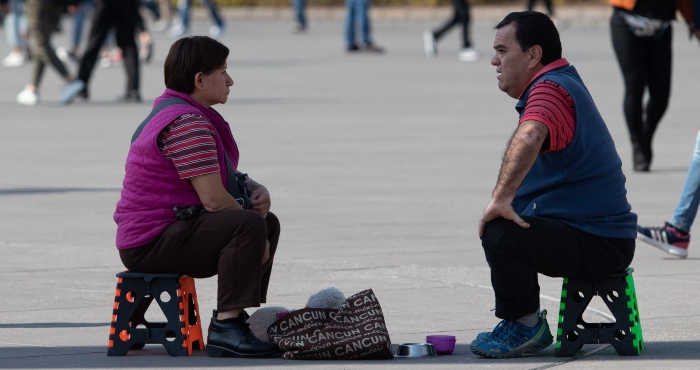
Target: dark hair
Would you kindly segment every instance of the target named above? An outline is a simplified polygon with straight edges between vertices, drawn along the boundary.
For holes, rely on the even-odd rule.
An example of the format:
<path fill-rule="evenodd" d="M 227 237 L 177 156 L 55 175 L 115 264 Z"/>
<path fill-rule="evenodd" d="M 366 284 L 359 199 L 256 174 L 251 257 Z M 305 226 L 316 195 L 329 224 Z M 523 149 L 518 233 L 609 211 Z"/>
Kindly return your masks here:
<path fill-rule="evenodd" d="M 166 58 L 164 65 L 164 72 L 165 86 L 170 89 L 184 93 L 189 94 L 194 91 L 194 78 L 197 73 L 202 72 L 208 75 L 225 64 L 230 50 L 224 45 L 218 41 L 206 36 L 190 36 L 178 40 L 172 45 Z"/>
<path fill-rule="evenodd" d="M 499 23 L 494 28 L 499 29 L 513 23 L 515 30 L 515 37 L 523 52 L 535 45 L 539 45 L 542 49 L 542 54 L 541 63 L 546 65 L 561 58 L 562 52 L 562 48 L 559 34 L 552 20 L 546 15 L 542 13 L 533 11 L 524 11 L 520 12 L 513 12 L 509 14 Z"/>

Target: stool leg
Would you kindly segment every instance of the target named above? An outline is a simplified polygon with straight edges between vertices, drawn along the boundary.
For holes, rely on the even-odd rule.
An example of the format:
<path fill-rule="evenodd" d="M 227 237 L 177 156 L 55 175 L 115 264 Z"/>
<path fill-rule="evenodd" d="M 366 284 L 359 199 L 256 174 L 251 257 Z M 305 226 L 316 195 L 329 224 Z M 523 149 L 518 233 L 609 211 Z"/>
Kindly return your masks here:
<path fill-rule="evenodd" d="M 555 352 L 555 356 L 560 357 L 572 357 L 580 350 L 583 345 L 591 340 L 591 333 L 584 329 L 579 329 L 586 326 L 582 318 L 583 313 L 590 302 L 594 294 L 594 288 L 592 282 L 581 279 L 571 279 L 565 278 L 562 287 L 562 296 L 560 304 L 560 311 Z"/>
<path fill-rule="evenodd" d="M 181 320 L 182 310 L 180 309 L 182 297 L 179 297 L 177 292 L 180 287 L 179 279 L 159 279 L 152 282 L 152 287 L 155 292 L 167 292 L 170 297 L 166 302 L 162 300 L 160 294 L 155 297 L 157 302 L 167 319 L 167 323 L 157 330 L 151 330 L 153 342 L 160 343 L 164 346 L 169 355 L 174 356 L 187 356 L 185 337 L 182 331 L 183 323 Z"/>
<path fill-rule="evenodd" d="M 133 329 L 136 325 L 133 322 L 135 312 L 142 310 L 145 312 L 143 305 L 147 307 L 150 302 L 145 296 L 146 290 L 144 286 L 138 282 L 134 282 L 133 279 L 120 279 L 117 285 L 117 290 L 115 294 L 115 307 L 113 312 L 112 325 L 110 329 L 110 336 L 108 352 L 108 356 L 123 356 L 127 354 L 130 349 L 144 345 L 146 340 L 145 336 L 138 330 Z"/>
<path fill-rule="evenodd" d="M 641 338 L 641 327 L 637 308 L 636 295 L 634 291 L 634 285 L 630 275 L 625 277 L 621 277 L 602 279 L 600 283 L 600 290 L 604 297 L 604 301 L 610 310 L 615 315 L 616 322 L 615 326 L 612 330 L 605 333 L 605 342 L 611 344 L 619 355 L 623 355 L 627 356 L 639 354 L 643 346 L 643 342 Z"/>

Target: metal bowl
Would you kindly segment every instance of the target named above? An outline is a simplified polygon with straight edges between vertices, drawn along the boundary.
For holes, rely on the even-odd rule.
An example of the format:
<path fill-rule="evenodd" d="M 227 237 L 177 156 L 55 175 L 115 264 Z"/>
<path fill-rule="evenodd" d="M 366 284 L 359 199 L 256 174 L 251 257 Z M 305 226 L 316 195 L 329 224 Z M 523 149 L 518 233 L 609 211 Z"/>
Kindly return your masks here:
<path fill-rule="evenodd" d="M 395 357 L 406 358 L 432 357 L 436 356 L 435 355 L 434 345 L 427 343 L 402 343 L 399 344 L 396 352 Z"/>

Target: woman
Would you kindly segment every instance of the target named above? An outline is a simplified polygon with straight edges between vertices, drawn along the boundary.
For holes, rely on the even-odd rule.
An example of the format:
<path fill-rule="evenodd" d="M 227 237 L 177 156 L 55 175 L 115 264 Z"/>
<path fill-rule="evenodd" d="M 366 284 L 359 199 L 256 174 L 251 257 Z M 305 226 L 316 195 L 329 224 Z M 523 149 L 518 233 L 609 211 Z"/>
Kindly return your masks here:
<path fill-rule="evenodd" d="M 228 178 L 234 175 L 239 159 L 239 152 L 228 124 L 211 106 L 226 103 L 233 81 L 225 69 L 229 49 L 214 39 L 202 36 L 192 36 L 178 40 L 172 45 L 164 65 L 166 91 L 155 102 L 154 111 L 134 137 L 128 154 L 122 192 L 114 217 L 118 226 L 116 243 L 123 263 L 130 271 L 185 274 L 197 278 L 206 278 L 218 274 L 218 290 L 217 307 L 209 327 L 207 352 L 210 356 L 241 357 L 268 357 L 278 354 L 275 344 L 255 338 L 246 323 L 245 307 L 257 307 L 265 301 L 272 266 L 280 231 L 279 220 L 270 211 L 270 195 L 265 187 L 251 180 L 246 183 L 252 209 L 243 209 L 227 190 Z M 175 105 L 166 105 L 174 99 L 179 99 Z"/>
<path fill-rule="evenodd" d="M 622 73 L 625 85 L 623 108 L 633 150 L 633 170 L 644 172 L 649 171 L 652 160 L 652 140 L 656 129 L 668 105 L 671 88 L 672 48 L 672 28 L 669 23 L 676 18 L 676 9 L 680 10 L 688 24 L 692 25 L 692 18 L 690 0 L 609 0 L 614 9 L 610 24 L 613 47 Z M 645 90 L 648 90 L 649 97 L 645 107 L 643 101 Z"/>

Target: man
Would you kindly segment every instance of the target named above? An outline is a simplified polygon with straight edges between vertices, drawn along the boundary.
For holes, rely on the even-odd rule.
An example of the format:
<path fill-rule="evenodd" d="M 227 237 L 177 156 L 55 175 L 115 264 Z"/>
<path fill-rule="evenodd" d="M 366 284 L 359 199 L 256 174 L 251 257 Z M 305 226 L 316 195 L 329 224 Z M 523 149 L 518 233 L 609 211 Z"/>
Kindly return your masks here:
<path fill-rule="evenodd" d="M 637 218 L 626 199 L 625 179 L 614 143 L 600 114 L 575 68 L 561 57 L 561 44 L 557 30 L 551 19 L 542 13 L 527 11 L 508 14 L 497 26 L 494 44 L 495 54 L 491 61 L 496 68 L 499 89 L 518 100 L 515 108 L 520 114 L 520 121 L 507 147 L 491 201 L 484 211 L 478 229 L 487 261 L 491 269 L 491 278 L 496 300 L 496 316 L 503 319 L 490 333 L 480 333 L 470 346 L 476 355 L 495 358 L 516 357 L 547 348 L 553 340 L 546 318 L 546 311 L 539 311 L 538 273 L 553 277 L 584 277 L 595 279 L 620 271 L 629 266 L 634 254 Z"/>
<path fill-rule="evenodd" d="M 138 0 L 101 0 L 96 2 L 89 38 L 88 44 L 81 61 L 78 74 L 78 79 L 66 86 L 59 101 L 63 104 L 70 104 L 79 95 L 87 100 L 89 81 L 100 51 L 109 31 L 114 28 L 117 46 L 121 49 L 127 74 L 127 83 L 125 95 L 119 99 L 124 102 L 141 102 L 141 97 L 139 92 L 140 84 L 138 51 L 135 40 L 135 29 L 137 20 L 139 16 L 138 9 L 139 4 Z"/>

